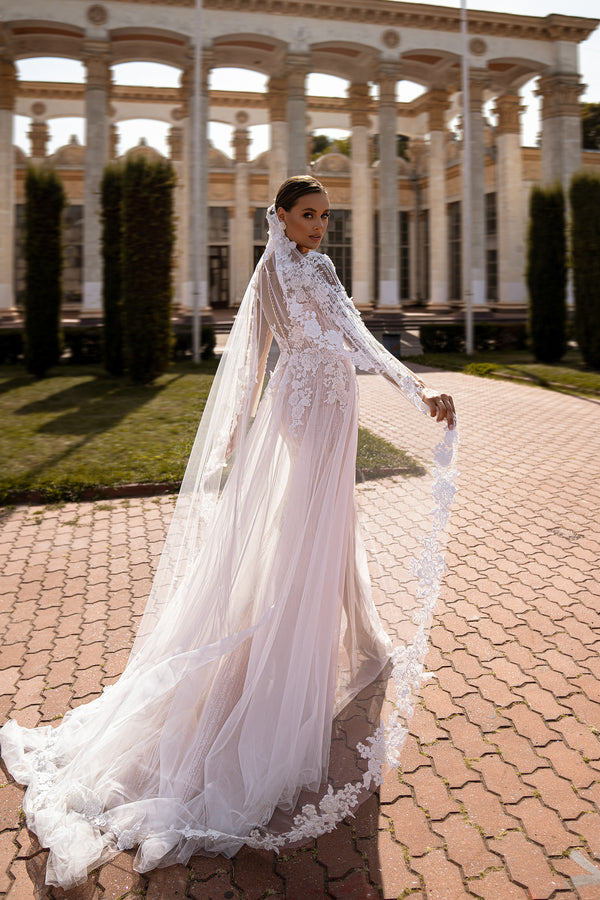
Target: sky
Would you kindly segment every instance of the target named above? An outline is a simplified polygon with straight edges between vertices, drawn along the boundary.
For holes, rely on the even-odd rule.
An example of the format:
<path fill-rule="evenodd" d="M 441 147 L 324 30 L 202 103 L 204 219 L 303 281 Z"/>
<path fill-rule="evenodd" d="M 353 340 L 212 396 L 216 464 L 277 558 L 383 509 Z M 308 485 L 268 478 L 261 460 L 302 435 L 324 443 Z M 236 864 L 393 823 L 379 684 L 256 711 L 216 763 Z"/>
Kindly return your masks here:
<path fill-rule="evenodd" d="M 600 19 L 600 5 L 597 0 L 570 0 L 568 10 L 563 7 L 563 0 L 522 0 L 518 3 L 513 0 L 479 0 L 470 4 L 474 9 L 540 16 L 557 13 Z M 40 58 L 19 61 L 17 65 L 20 79 L 29 80 L 84 82 L 84 66 L 73 60 Z M 147 63 L 128 63 L 113 67 L 113 80 L 119 84 L 137 85 L 178 86 L 179 71 L 170 67 Z M 167 154 L 167 124 L 148 120 L 133 120 L 118 124 L 120 154 L 138 143 L 141 137 L 163 154 Z M 581 99 L 600 103 L 600 27 L 579 47 L 581 79 L 587 87 Z M 85 124 L 82 118 L 64 118 L 50 120 L 49 153 L 68 142 L 73 134 L 84 144 L 85 138 Z M 535 145 L 539 129 L 539 99 L 533 95 L 535 84 L 532 80 L 522 91 L 523 101 L 527 109 L 523 116 L 522 142 L 526 145 Z M 312 73 L 307 81 L 307 92 L 314 95 L 346 96 L 346 82 L 341 79 Z M 212 121 L 209 125 L 209 137 L 214 145 L 229 155 L 232 127 Z M 211 72 L 211 87 L 215 89 L 233 89 L 239 85 L 239 70 L 217 69 Z M 268 124 L 251 129 L 250 159 L 268 148 L 269 134 Z M 29 153 L 29 142 L 26 136 L 30 123 L 26 117 L 15 116 L 15 143 Z M 410 100 L 422 92 L 422 87 L 409 82 L 399 82 L 397 95 L 399 100 Z M 264 90 L 266 77 L 253 72 L 244 72 L 245 90 Z M 332 137 L 343 136 L 344 132 L 332 130 L 326 132 Z"/>

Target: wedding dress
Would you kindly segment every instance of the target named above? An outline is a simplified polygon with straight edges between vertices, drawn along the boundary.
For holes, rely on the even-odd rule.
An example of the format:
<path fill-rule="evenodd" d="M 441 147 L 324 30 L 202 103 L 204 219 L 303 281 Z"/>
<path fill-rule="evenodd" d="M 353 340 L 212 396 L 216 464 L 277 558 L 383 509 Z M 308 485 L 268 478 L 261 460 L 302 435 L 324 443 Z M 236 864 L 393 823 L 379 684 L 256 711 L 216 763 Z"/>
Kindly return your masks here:
<path fill-rule="evenodd" d="M 385 375 L 423 413 L 423 385 L 370 335 L 340 283 L 329 258 L 313 250 L 304 256 L 281 230 L 273 207 L 269 208 L 269 240 L 240 307 L 204 412 L 141 626 L 123 676 L 96 700 L 68 712 L 57 727 L 22 728 L 10 720 L 1 731 L 2 756 L 14 778 L 28 787 L 23 804 L 27 822 L 49 853 L 46 882 L 67 888 L 85 881 L 88 871 L 123 850 L 138 846 L 135 867 L 140 871 L 187 861 L 194 853 L 233 855 L 244 844 L 278 850 L 334 828 L 380 780 L 384 760 L 396 766 L 415 692 L 421 684 L 428 626 L 443 571 L 442 537 L 454 491 L 456 432 L 446 430 L 437 447 L 428 530 L 418 548 L 412 576 L 416 589 L 404 643 L 394 649 L 381 624 L 372 598 L 365 548 L 357 520 L 354 491 L 358 417 L 356 368 Z M 380 674 L 391 657 L 396 704 L 384 722 L 350 754 L 358 760 L 350 779 L 343 765 L 332 775 L 330 765 L 332 723 L 345 706 Z M 265 367 L 272 335 L 280 347 L 280 358 L 261 397 Z"/>

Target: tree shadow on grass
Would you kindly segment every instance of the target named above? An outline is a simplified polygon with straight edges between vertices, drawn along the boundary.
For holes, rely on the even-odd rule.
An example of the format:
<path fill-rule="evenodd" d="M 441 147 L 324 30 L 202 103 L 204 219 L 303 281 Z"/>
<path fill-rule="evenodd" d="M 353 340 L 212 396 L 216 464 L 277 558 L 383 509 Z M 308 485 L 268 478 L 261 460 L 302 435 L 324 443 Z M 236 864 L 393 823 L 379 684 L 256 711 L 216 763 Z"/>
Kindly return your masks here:
<path fill-rule="evenodd" d="M 0 374 L 0 395 L 9 393 L 11 391 L 31 385 L 33 381 L 32 377 L 24 372 L 23 374 L 7 376 L 4 370 Z"/>
<path fill-rule="evenodd" d="M 37 431 L 41 433 L 70 435 L 83 435 L 90 438 L 102 432 L 110 430 L 126 417 L 154 399 L 175 381 L 183 377 L 182 373 L 176 373 L 168 382 L 157 385 L 140 386 L 107 377 L 97 376 L 93 379 L 76 385 L 72 385 L 45 398 L 26 403 L 14 412 L 18 415 L 54 414 L 51 419 L 40 425 Z"/>
<path fill-rule="evenodd" d="M 97 486 L 97 477 L 74 473 L 46 477 L 48 473 L 55 471 L 66 461 L 78 454 L 102 435 L 109 434 L 123 420 L 153 400 L 175 381 L 181 379 L 185 373 L 176 371 L 159 385 L 140 386 L 92 372 L 87 380 L 66 387 L 44 397 L 27 402 L 13 412 L 14 416 L 44 416 L 45 420 L 36 425 L 32 422 L 34 433 L 47 436 L 46 452 L 38 454 L 19 476 L 5 478 L 0 485 L 3 502 L 13 502 L 13 498 L 32 492 L 39 492 L 44 501 L 77 499 L 86 491 Z M 76 377 L 81 373 L 65 373 L 65 376 Z"/>
<path fill-rule="evenodd" d="M 501 367 L 495 370 L 490 370 L 489 375 L 501 379 L 507 379 L 519 383 L 542 387 L 547 390 L 575 397 L 596 404 L 600 404 L 600 396 L 597 392 L 591 393 L 584 388 L 577 385 L 570 385 L 552 381 L 538 373 L 512 365 L 508 370 Z M 470 371 L 466 374 L 487 374 Z"/>

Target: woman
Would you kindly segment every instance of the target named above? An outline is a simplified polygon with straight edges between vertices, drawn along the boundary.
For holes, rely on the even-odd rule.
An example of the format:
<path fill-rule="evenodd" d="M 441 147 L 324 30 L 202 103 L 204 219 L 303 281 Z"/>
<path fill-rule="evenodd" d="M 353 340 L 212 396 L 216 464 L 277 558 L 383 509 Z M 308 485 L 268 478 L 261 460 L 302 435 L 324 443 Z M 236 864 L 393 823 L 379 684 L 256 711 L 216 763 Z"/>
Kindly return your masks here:
<path fill-rule="evenodd" d="M 452 496 L 454 407 L 450 396 L 432 391 L 383 349 L 365 328 L 337 278 L 331 260 L 316 251 L 328 226 L 329 204 L 324 188 L 308 175 L 286 180 L 268 212 L 269 240 L 240 307 L 199 428 L 144 617 L 124 674 L 99 699 L 69 712 L 57 728 L 24 729 L 11 720 L 2 730 L 2 754 L 15 779 L 29 785 L 23 805 L 29 826 L 50 851 L 46 882 L 67 887 L 83 882 L 89 870 L 124 849 L 139 846 L 134 866 L 140 871 L 187 861 L 193 853 L 233 855 L 243 844 L 276 849 L 331 829 L 356 805 L 363 790 L 378 783 L 383 755 L 394 761 L 405 732 L 393 715 L 386 733 L 381 729 L 356 751 L 368 762 L 364 775 L 335 789 L 327 782 L 332 720 L 340 710 L 381 672 L 393 650 L 372 602 L 364 549 L 356 521 L 354 487 L 358 413 L 355 367 L 384 374 L 418 407 L 449 426 L 442 445 L 433 529 L 420 559 L 422 616 L 413 640 L 394 654 L 394 673 L 401 715 L 410 713 L 410 695 L 421 677 L 427 620 L 439 586 L 440 558 L 437 536 Z M 266 361 L 273 335 L 280 348 L 280 359 L 261 398 Z M 302 790 L 318 794 L 292 819 Z"/>

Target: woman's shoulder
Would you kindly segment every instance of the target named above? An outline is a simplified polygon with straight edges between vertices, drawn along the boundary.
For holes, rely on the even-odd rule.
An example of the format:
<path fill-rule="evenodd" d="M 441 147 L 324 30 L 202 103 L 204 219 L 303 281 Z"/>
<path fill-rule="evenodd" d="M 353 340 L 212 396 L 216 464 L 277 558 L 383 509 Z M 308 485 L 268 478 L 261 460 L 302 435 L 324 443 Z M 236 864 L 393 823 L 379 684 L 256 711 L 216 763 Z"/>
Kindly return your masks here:
<path fill-rule="evenodd" d="M 305 258 L 310 260 L 313 265 L 324 269 L 330 272 L 336 273 L 335 265 L 331 259 L 327 254 L 317 250 L 312 250 L 307 253 Z"/>

